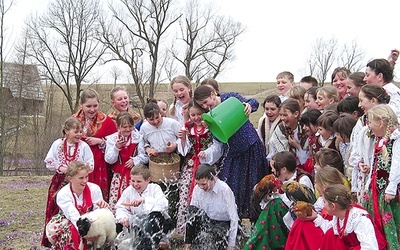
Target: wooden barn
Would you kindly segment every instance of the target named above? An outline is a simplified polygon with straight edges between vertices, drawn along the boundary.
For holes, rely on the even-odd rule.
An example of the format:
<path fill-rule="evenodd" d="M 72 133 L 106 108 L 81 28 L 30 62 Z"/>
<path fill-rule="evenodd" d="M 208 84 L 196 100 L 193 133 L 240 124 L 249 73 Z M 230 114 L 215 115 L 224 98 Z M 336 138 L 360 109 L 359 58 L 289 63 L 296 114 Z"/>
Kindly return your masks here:
<path fill-rule="evenodd" d="M 3 91 L 6 104 L 7 113 L 11 115 L 16 114 L 19 109 L 21 115 L 35 115 L 42 113 L 44 107 L 45 97 L 45 93 L 41 83 L 39 73 L 36 65 L 26 65 L 14 63 L 4 63 L 3 65 L 4 91 Z"/>

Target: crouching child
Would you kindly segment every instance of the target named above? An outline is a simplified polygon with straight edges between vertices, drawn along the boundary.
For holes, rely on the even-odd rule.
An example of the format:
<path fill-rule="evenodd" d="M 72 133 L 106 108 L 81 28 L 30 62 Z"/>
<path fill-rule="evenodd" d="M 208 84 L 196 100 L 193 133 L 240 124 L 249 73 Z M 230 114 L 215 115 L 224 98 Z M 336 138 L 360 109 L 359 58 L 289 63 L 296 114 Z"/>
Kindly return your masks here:
<path fill-rule="evenodd" d="M 138 164 L 131 169 L 130 176 L 131 177 L 130 184 L 123 192 L 116 205 L 116 221 L 126 227 L 134 227 L 139 229 L 139 234 L 140 242 L 137 249 L 157 249 L 163 236 L 169 229 L 167 225 L 167 222 L 169 218 L 167 214 L 168 205 L 168 201 L 165 195 L 159 185 L 150 182 L 150 171 L 144 164 Z"/>
<path fill-rule="evenodd" d="M 208 164 L 200 164 L 196 171 L 195 176 L 196 185 L 193 190 L 192 199 L 188 208 L 185 236 L 185 250 L 191 249 L 192 244 L 201 245 L 211 244 L 217 249 L 236 249 L 236 239 L 239 219 L 234 194 L 227 184 L 216 177 L 216 172 L 214 168 Z"/>

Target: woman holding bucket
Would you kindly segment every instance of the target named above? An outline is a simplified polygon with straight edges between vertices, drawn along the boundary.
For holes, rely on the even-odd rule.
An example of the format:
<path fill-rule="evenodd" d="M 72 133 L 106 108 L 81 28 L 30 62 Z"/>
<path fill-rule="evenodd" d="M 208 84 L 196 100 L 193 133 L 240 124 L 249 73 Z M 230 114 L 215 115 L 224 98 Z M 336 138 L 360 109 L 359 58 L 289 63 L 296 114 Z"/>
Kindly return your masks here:
<path fill-rule="evenodd" d="M 221 126 L 225 126 L 222 130 L 236 130 L 231 137 L 225 138 L 229 147 L 223 161 L 219 175 L 220 179 L 227 182 L 234 193 L 240 218 L 249 218 L 253 216 L 250 213 L 250 202 L 253 188 L 269 171 L 264 146 L 253 126 L 247 118 L 242 126 L 235 128 L 229 127 L 232 123 L 226 121 L 227 119 L 232 120 L 243 115 L 243 109 L 245 115 L 249 116 L 251 112 L 255 112 L 258 108 L 258 103 L 256 99 L 246 99 L 237 93 L 224 93 L 217 97 L 215 91 L 206 85 L 195 88 L 194 97 L 195 102 L 205 110 L 210 112 L 212 117 L 212 109 L 216 107 L 232 97 L 240 101 L 244 106 L 238 105 L 235 110 L 229 105 L 222 113 L 229 114 L 224 123 L 224 121 L 219 122 Z M 210 128 L 211 132 L 215 135 L 215 132 Z"/>

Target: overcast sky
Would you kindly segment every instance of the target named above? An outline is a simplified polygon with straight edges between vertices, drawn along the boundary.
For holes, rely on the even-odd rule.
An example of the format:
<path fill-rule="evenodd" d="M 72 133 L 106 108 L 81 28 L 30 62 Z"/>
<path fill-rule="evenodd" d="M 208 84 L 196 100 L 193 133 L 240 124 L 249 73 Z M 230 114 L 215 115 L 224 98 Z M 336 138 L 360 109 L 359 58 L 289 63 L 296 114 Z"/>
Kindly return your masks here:
<path fill-rule="evenodd" d="M 327 39 L 335 37 L 340 44 L 351 44 L 352 40 L 356 40 L 359 46 L 366 51 L 365 64 L 372 58 L 386 58 L 392 48 L 400 48 L 400 0 L 337 0 L 333 1 L 319 0 L 281 0 L 277 1 L 259 0 L 214 0 L 215 7 L 221 14 L 228 15 L 240 22 L 246 27 L 246 31 L 239 39 L 236 49 L 236 60 L 230 64 L 226 70 L 217 80 L 224 82 L 228 81 L 233 82 L 254 81 L 258 82 L 269 81 L 274 81 L 277 74 L 282 71 L 291 71 L 295 76 L 295 81 L 299 81 L 303 75 L 306 59 L 311 51 L 311 47 L 317 38 L 323 37 Z M 44 11 L 49 0 L 17 0 L 17 3 L 7 15 L 6 23 L 7 31 L 15 34 L 19 32 L 25 18 L 32 11 Z M 400 75 L 399 65 L 395 72 L 399 81 Z M 15 42 L 11 39 L 7 42 L 11 44 Z"/>

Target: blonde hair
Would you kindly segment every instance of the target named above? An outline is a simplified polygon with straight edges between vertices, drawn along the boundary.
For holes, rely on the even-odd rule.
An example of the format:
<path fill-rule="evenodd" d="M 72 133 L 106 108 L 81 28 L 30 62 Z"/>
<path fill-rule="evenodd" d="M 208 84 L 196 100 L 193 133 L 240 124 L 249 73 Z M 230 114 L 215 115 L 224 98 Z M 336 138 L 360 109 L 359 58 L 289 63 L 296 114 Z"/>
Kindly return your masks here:
<path fill-rule="evenodd" d="M 86 102 L 88 100 L 86 99 L 96 98 L 99 103 L 99 99 L 100 101 L 99 95 L 96 90 L 95 90 L 91 88 L 87 88 L 81 92 L 80 99 L 80 103 L 82 104 Z"/>
<path fill-rule="evenodd" d="M 189 88 L 189 95 L 192 99 L 192 87 L 189 78 L 183 75 L 179 75 L 175 77 L 171 80 L 170 87 L 172 88 L 175 83 L 179 83 L 183 84 L 187 87 Z M 172 107 L 170 111 L 170 115 L 174 116 L 175 115 L 176 107 L 176 103 L 177 99 L 175 96 L 174 101 Z"/>
<path fill-rule="evenodd" d="M 349 209 L 351 204 L 352 204 L 352 198 L 351 193 L 347 187 L 342 184 L 335 184 L 326 188 L 323 195 L 324 199 L 329 202 L 338 204 L 342 209 Z"/>
<path fill-rule="evenodd" d="M 288 94 L 290 98 L 292 98 L 298 100 L 303 99 L 304 101 L 304 96 L 307 90 L 304 87 L 300 86 L 294 86 L 294 87 L 290 89 Z"/>
<path fill-rule="evenodd" d="M 66 132 L 67 130 L 76 129 L 82 128 L 82 124 L 81 123 L 78 119 L 73 117 L 69 117 L 64 123 L 64 125 L 62 127 L 62 132 L 63 136 L 66 136 Z"/>
<path fill-rule="evenodd" d="M 335 102 L 338 102 L 339 96 L 337 89 L 335 87 L 328 85 L 320 88 L 318 88 L 317 92 L 317 96 L 319 92 L 324 93 L 325 93 L 326 97 L 329 99 L 333 98 Z"/>
<path fill-rule="evenodd" d="M 398 119 L 395 113 L 394 112 L 388 105 L 384 104 L 379 104 L 377 105 L 372 107 L 368 112 L 368 120 L 371 121 L 383 121 L 386 126 L 386 132 L 384 136 L 385 138 L 389 138 L 390 137 L 391 129 L 394 128 L 398 128 L 399 124 Z"/>
<path fill-rule="evenodd" d="M 90 170 L 90 168 L 89 164 L 81 161 L 72 161 L 68 166 L 66 173 L 66 176 L 70 176 L 71 177 L 75 176 L 78 172 L 82 170 L 86 170 L 89 174 Z"/>
<path fill-rule="evenodd" d="M 282 78 L 287 77 L 290 83 L 292 83 L 294 80 L 294 76 L 291 72 L 287 71 L 282 71 L 284 72 L 279 73 L 276 78 L 277 79 L 278 79 Z"/>
<path fill-rule="evenodd" d="M 131 168 L 130 175 L 137 175 L 142 176 L 144 180 L 147 180 L 150 176 L 150 171 L 148 167 L 143 164 L 138 164 Z"/>
<path fill-rule="evenodd" d="M 113 100 L 114 100 L 114 94 L 119 91 L 125 91 L 127 94 L 127 91 L 125 87 L 123 86 L 115 86 L 110 92 L 110 99 Z"/>
<path fill-rule="evenodd" d="M 327 166 L 320 169 L 320 170 L 316 172 L 315 177 L 315 182 L 324 185 L 329 186 L 335 184 L 344 184 L 343 177 L 339 170 L 333 167 Z"/>

